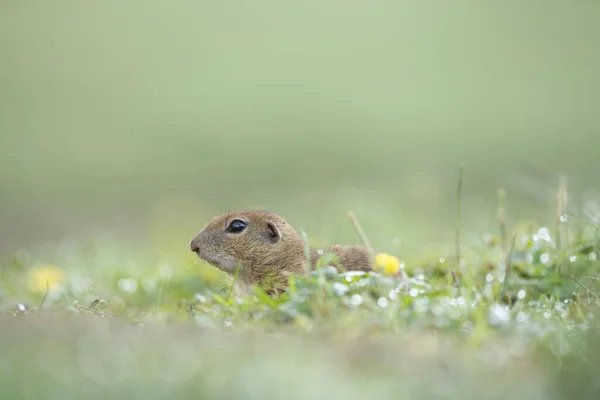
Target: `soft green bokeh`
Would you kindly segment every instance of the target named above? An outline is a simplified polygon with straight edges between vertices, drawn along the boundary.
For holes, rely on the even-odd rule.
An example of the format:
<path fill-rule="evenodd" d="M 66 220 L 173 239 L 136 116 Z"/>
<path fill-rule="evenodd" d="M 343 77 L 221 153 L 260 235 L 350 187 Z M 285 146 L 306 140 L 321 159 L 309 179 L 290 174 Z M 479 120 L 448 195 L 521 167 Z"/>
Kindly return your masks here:
<path fill-rule="evenodd" d="M 598 342 L 586 342 L 585 332 L 598 332 L 600 180 L 597 175 L 600 152 L 600 3 L 596 0 L 434 0 L 314 1 L 9 1 L 0 1 L 0 398 L 141 398 L 434 399 L 597 399 Z M 348 279 L 325 269 L 297 283 L 283 298 L 272 299 L 261 293 L 237 302 L 228 297 L 222 274 L 196 259 L 187 246 L 190 238 L 210 217 L 227 209 L 265 207 L 281 213 L 316 245 L 360 242 L 346 214 L 352 209 L 376 249 L 399 257 L 411 278 L 409 284 L 378 275 Z M 507 247 L 498 246 L 497 193 L 503 187 L 507 194 L 508 235 L 518 232 L 509 285 L 503 283 Z M 467 163 L 462 195 L 462 268 L 459 287 L 452 287 L 449 270 L 454 267 L 458 167 Z M 563 247 L 556 246 L 556 195 L 560 173 L 568 176 L 568 217 L 560 223 Z"/>
<path fill-rule="evenodd" d="M 507 188 L 510 220 L 552 217 L 557 174 L 568 173 L 573 207 L 581 207 L 584 191 L 600 187 L 596 165 L 599 153 L 600 55 L 598 48 L 600 5 L 597 1 L 416 1 L 324 2 L 308 1 L 162 2 L 3 1 L 0 5 L 0 187 L 0 221 L 3 249 L 14 249 L 37 239 L 56 239 L 68 234 L 79 237 L 106 229 L 125 238 L 147 231 L 160 214 L 185 241 L 212 215 L 224 209 L 260 206 L 276 209 L 314 236 L 330 241 L 357 242 L 345 214 L 354 209 L 377 248 L 412 253 L 426 251 L 427 243 L 445 242 L 454 223 L 456 177 L 459 162 L 466 161 L 465 228 L 478 234 L 495 228 L 496 189 Z M 393 235 L 403 239 L 400 249 L 391 244 Z"/>

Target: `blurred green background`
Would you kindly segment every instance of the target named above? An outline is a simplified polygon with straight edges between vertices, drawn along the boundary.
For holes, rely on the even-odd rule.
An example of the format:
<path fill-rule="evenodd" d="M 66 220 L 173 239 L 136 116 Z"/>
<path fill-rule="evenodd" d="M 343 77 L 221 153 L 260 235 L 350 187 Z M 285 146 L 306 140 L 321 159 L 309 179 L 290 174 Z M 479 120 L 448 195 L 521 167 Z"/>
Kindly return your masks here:
<path fill-rule="evenodd" d="M 81 238 L 107 231 L 124 240 L 159 244 L 187 251 L 187 240 L 215 213 L 236 208 L 267 207 L 280 212 L 317 242 L 358 242 L 345 213 L 353 209 L 376 248 L 402 255 L 419 254 L 453 236 L 459 162 L 467 162 L 464 190 L 464 229 L 475 236 L 495 229 L 497 188 L 507 188 L 509 219 L 552 219 L 558 174 L 569 176 L 570 210 L 593 207 L 597 199 L 600 114 L 600 2 L 544 0 L 491 2 L 471 1 L 276 1 L 174 2 L 1 1 L 0 8 L 0 250 L 2 254 L 37 241 L 72 236 Z"/>

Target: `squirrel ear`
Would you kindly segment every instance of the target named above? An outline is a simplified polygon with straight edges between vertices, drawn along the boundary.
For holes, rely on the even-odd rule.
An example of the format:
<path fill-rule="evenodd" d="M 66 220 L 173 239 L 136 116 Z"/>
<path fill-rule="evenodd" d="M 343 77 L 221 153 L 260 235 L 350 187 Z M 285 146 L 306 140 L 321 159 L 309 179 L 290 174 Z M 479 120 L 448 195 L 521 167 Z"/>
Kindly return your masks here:
<path fill-rule="evenodd" d="M 275 224 L 271 222 L 267 222 L 267 235 L 268 239 L 274 243 L 280 240 L 281 240 L 281 234 L 279 230 Z"/>

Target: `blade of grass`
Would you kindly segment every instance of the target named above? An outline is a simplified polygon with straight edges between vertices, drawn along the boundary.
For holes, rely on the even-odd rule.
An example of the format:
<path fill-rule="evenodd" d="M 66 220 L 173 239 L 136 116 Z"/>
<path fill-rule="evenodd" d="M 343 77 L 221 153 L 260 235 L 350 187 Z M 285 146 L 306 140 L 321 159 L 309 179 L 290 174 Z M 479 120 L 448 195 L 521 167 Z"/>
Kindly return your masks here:
<path fill-rule="evenodd" d="M 507 268 L 508 248 L 507 238 L 506 217 L 506 207 L 505 203 L 506 199 L 506 192 L 503 188 L 498 191 L 498 206 L 497 215 L 499 226 L 501 243 L 501 247 L 502 253 L 505 263 L 505 268 Z"/>
<path fill-rule="evenodd" d="M 572 274 L 572 279 L 585 289 L 589 295 L 593 296 L 597 301 L 600 301 L 600 297 L 599 297 L 586 286 L 579 280 L 574 276 Z"/>
<path fill-rule="evenodd" d="M 556 237 L 557 249 L 561 250 L 562 244 L 562 227 L 563 217 L 565 214 L 567 202 L 568 193 L 567 192 L 567 179 L 564 175 L 559 177 L 559 183 L 556 196 L 557 200 L 556 217 Z"/>
<path fill-rule="evenodd" d="M 506 267 L 504 283 L 504 290 L 505 294 L 508 291 L 509 287 L 509 283 L 511 275 L 511 269 L 512 259 L 514 248 L 515 247 L 517 234 L 514 234 L 512 239 L 511 244 L 506 260 Z"/>
<path fill-rule="evenodd" d="M 234 289 L 235 285 L 237 282 L 241 268 L 241 263 L 242 262 L 238 263 L 232 284 L 230 286 L 228 293 L 228 297 L 231 297 L 232 294 Z"/>
<path fill-rule="evenodd" d="M 375 256 L 375 252 L 368 238 L 362 229 L 358 220 L 355 215 L 351 210 L 348 214 L 348 215 L 355 229 L 359 236 L 359 237 L 364 245 L 370 252 L 373 258 Z"/>
<path fill-rule="evenodd" d="M 43 306 L 46 300 L 49 293 L 49 282 L 47 279 L 46 284 L 46 289 L 44 294 L 42 298 L 38 307 L 38 313 L 41 312 Z"/>
<path fill-rule="evenodd" d="M 304 245 L 304 249 L 306 261 L 305 266 L 305 275 L 310 277 L 310 273 L 312 269 L 312 266 L 310 258 L 310 247 L 308 242 L 307 233 L 301 227 L 302 236 Z"/>
<path fill-rule="evenodd" d="M 458 278 L 456 275 L 456 270 L 460 271 L 461 259 L 461 249 L 460 242 L 461 230 L 462 208 L 462 191 L 465 167 L 465 163 L 461 163 L 459 170 L 459 175 L 457 187 L 457 201 L 456 224 L 456 263 L 455 270 L 451 271 L 453 280 L 453 284 L 457 287 L 459 284 Z"/>

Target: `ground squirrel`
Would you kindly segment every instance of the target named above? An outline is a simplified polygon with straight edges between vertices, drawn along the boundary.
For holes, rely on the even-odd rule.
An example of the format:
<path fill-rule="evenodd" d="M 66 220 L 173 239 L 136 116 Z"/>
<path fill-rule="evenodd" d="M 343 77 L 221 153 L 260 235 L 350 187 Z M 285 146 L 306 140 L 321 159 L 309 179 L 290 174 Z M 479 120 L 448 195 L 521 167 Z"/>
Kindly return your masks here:
<path fill-rule="evenodd" d="M 281 216 L 269 211 L 238 211 L 223 214 L 215 217 L 205 225 L 203 229 L 190 241 L 190 248 L 201 259 L 229 274 L 235 275 L 239 268 L 237 283 L 235 290 L 237 295 L 246 295 L 251 285 L 261 286 L 270 294 L 279 293 L 287 288 L 288 277 L 292 274 L 304 274 L 307 259 L 304 241 L 294 228 Z M 337 261 L 331 264 L 339 270 L 357 270 L 368 271 L 372 269 L 372 259 L 369 250 L 365 246 L 336 244 L 324 249 L 309 248 L 311 266 L 314 270 L 318 260 L 323 254 L 330 253 L 337 256 Z"/>

